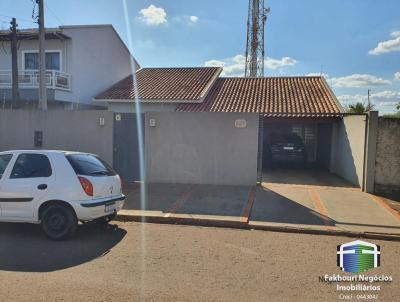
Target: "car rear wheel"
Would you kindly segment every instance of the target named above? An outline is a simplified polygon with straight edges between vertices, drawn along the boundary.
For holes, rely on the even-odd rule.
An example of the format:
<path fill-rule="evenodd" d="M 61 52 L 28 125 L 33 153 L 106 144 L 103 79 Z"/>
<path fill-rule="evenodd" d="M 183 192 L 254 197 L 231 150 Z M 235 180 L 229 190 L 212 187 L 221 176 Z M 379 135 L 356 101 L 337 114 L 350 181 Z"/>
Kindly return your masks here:
<path fill-rule="evenodd" d="M 49 239 L 58 241 L 66 239 L 69 236 L 76 230 L 78 223 L 77 219 L 72 210 L 68 208 L 61 205 L 52 205 L 45 209 L 43 213 L 41 225 L 43 230 L 45 234 Z"/>

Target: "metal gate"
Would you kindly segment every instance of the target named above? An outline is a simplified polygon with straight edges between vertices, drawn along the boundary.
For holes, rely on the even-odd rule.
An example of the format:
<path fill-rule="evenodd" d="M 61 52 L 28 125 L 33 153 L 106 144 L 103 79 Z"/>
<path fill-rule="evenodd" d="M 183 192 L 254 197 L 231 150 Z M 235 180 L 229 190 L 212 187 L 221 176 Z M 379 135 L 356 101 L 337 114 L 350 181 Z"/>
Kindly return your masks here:
<path fill-rule="evenodd" d="M 114 145 L 113 162 L 114 168 L 124 181 L 130 182 L 140 180 L 139 147 L 137 120 L 137 115 L 134 113 L 114 113 Z M 140 114 L 143 132 L 143 143 L 144 141 L 144 114 Z"/>

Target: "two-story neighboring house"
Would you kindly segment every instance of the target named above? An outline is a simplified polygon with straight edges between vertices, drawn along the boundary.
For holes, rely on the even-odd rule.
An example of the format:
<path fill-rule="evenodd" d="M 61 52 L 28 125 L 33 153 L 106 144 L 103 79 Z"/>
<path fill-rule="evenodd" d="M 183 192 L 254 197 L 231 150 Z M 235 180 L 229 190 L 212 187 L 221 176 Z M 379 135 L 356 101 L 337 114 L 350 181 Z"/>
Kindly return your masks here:
<path fill-rule="evenodd" d="M 46 28 L 46 78 L 48 105 L 49 109 L 82 109 L 99 108 L 99 104 L 93 103 L 93 98 L 108 87 L 132 73 L 132 70 L 140 67 L 112 25 L 79 25 L 77 26 L 61 26 L 57 28 Z M 38 54 L 39 45 L 37 29 L 20 29 L 17 34 L 18 44 L 18 74 L 20 101 L 20 108 L 37 108 L 38 100 L 39 65 Z M 0 34 L 0 109 L 11 107 L 12 87 L 12 59 L 11 52 L 10 31 L 2 30 Z"/>

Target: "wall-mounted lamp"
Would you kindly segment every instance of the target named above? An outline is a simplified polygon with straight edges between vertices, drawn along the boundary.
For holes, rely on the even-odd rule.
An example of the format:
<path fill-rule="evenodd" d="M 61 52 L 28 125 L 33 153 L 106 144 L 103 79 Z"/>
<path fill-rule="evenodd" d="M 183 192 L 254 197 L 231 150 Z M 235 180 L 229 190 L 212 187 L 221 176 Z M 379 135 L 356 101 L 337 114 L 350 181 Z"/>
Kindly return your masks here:
<path fill-rule="evenodd" d="M 236 119 L 235 122 L 235 128 L 246 128 L 247 126 L 247 121 L 244 119 Z"/>

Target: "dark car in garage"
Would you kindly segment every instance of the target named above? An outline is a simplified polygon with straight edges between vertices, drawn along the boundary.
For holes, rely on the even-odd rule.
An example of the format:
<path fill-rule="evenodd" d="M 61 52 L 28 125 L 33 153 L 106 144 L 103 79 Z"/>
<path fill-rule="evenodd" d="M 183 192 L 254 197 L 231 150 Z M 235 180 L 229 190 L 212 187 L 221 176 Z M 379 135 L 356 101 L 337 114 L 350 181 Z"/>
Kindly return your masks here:
<path fill-rule="evenodd" d="M 294 133 L 272 133 L 269 141 L 267 153 L 269 158 L 268 159 L 272 165 L 289 162 L 292 163 L 305 164 L 307 160 L 307 154 L 305 146 L 301 138 L 298 134 Z"/>

